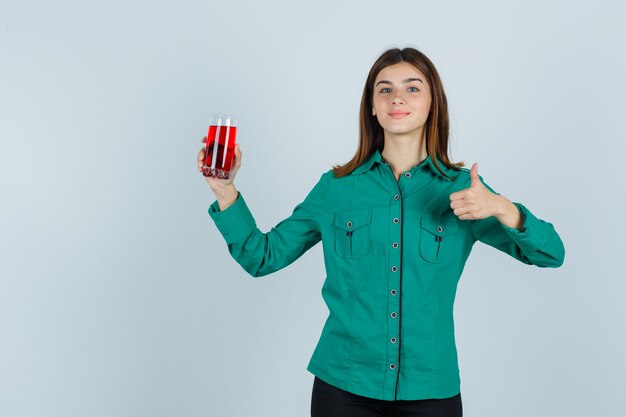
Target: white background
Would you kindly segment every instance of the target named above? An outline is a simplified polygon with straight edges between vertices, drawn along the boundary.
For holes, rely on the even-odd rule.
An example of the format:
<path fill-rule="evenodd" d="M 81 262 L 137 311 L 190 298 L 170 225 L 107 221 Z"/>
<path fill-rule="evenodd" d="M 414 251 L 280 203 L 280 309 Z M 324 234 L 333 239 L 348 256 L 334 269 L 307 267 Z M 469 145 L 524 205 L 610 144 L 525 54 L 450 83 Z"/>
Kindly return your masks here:
<path fill-rule="evenodd" d="M 305 370 L 328 313 L 320 294 L 325 275 L 320 244 L 283 271 L 253 280 L 236 264 L 206 210 L 215 196 L 196 169 L 196 157 L 211 114 L 221 112 L 237 114 L 243 161 L 235 182 L 264 232 L 289 215 L 327 168 L 348 161 L 356 150 L 359 102 L 366 75 L 374 60 L 389 47 L 415 46 L 429 56 L 440 72 L 450 106 L 452 160 L 479 164 L 479 173 L 496 191 L 553 224 L 566 245 L 565 264 L 557 270 L 527 266 L 482 243 L 477 243 L 460 280 L 455 312 L 464 413 L 467 417 L 621 416 L 626 369 L 623 179 L 625 145 L 622 125 L 626 114 L 625 6 L 621 2 L 521 1 L 329 1 L 292 2 L 212 1 L 26 1 L 0 0 L 0 415 L 25 417 L 196 416 L 308 416 L 313 376 Z"/>

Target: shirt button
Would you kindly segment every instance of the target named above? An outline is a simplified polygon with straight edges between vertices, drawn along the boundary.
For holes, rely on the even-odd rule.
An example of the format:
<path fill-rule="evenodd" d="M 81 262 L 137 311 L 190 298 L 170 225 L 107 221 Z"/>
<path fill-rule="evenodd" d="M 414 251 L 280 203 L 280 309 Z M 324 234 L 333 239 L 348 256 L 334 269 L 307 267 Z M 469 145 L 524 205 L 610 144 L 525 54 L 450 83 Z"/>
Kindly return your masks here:
<path fill-rule="evenodd" d="M 389 365 L 390 369 L 393 370 L 396 368 L 396 365 L 392 363 L 392 364 Z"/>
<path fill-rule="evenodd" d="M 394 289 L 391 290 L 391 295 L 395 296 L 397 293 L 398 292 Z"/>
<path fill-rule="evenodd" d="M 407 178 L 410 178 L 411 177 L 411 173 L 409 172 L 407 172 L 403 175 Z"/>
<path fill-rule="evenodd" d="M 392 266 L 391 270 L 393 271 L 391 272 L 397 272 L 398 268 L 396 266 Z"/>
<path fill-rule="evenodd" d="M 399 223 L 399 219 L 398 218 L 394 218 L 393 221 L 394 225 L 395 224 Z"/>
<path fill-rule="evenodd" d="M 398 248 L 398 243 L 397 242 L 393 242 L 392 247 L 394 248 Z"/>
<path fill-rule="evenodd" d="M 346 225 L 349 229 L 350 228 L 352 227 L 352 222 L 349 221 Z"/>
<path fill-rule="evenodd" d="M 394 200 L 398 200 L 400 197 L 397 193 L 394 197 Z"/>
<path fill-rule="evenodd" d="M 397 317 L 397 313 L 395 312 L 393 312 L 389 315 L 391 315 L 391 318 L 395 318 Z"/>
<path fill-rule="evenodd" d="M 443 227 L 441 226 L 437 226 L 437 230 L 438 232 L 442 232 L 443 231 Z"/>
<path fill-rule="evenodd" d="M 390 339 L 390 341 L 393 345 L 394 344 L 396 343 L 397 339 L 393 337 Z"/>

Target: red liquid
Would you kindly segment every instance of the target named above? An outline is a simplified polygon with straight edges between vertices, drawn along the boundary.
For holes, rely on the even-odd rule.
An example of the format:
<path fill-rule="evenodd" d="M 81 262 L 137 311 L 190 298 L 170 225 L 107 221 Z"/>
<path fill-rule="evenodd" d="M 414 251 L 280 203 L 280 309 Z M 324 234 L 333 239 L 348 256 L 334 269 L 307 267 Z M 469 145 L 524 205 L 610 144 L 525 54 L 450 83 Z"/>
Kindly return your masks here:
<path fill-rule="evenodd" d="M 211 125 L 209 128 L 205 150 L 205 157 L 203 169 L 203 175 L 209 177 L 216 177 L 228 180 L 231 167 L 234 160 L 234 152 L 237 128 L 232 126 L 219 126 Z"/>

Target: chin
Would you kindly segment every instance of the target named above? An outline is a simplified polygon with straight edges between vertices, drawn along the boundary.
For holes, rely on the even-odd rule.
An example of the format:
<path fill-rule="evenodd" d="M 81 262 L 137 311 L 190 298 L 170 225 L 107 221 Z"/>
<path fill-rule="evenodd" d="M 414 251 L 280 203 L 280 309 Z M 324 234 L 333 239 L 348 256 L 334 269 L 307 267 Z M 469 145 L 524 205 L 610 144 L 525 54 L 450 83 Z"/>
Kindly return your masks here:
<path fill-rule="evenodd" d="M 383 129 L 388 132 L 393 134 L 400 135 L 409 134 L 416 131 L 416 130 L 420 129 L 420 126 L 400 127 L 402 126 L 393 126 L 391 127 Z"/>

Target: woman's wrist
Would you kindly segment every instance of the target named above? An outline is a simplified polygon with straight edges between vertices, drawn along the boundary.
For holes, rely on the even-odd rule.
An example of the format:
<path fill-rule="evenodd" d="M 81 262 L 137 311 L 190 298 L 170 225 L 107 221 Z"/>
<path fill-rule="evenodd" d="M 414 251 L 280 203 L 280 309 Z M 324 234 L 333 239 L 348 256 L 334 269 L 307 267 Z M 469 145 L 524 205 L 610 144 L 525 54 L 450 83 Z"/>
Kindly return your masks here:
<path fill-rule="evenodd" d="M 500 195 L 498 197 L 499 203 L 496 215 L 495 216 L 501 223 L 511 228 L 515 228 L 522 231 L 522 227 L 524 223 L 523 218 L 518 209 L 516 205 L 506 198 Z"/>
<path fill-rule="evenodd" d="M 238 192 L 233 183 L 231 183 L 224 186 L 217 187 L 212 191 L 214 192 L 221 212 L 233 204 L 236 200 L 238 196 Z"/>

